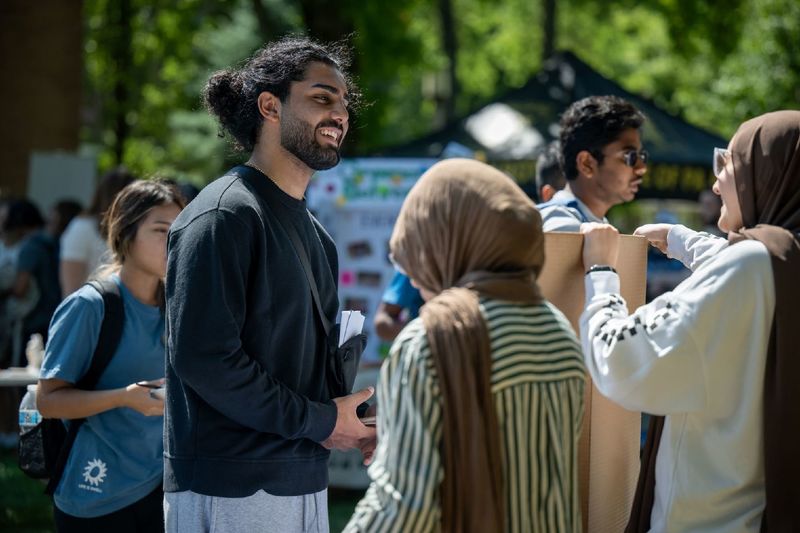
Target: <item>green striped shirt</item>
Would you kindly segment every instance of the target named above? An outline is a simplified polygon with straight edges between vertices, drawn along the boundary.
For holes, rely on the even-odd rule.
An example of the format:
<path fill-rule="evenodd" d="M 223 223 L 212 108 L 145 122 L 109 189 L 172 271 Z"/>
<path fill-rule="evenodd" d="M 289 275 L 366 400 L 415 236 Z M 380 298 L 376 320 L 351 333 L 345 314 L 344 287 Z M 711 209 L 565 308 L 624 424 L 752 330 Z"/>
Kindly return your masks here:
<path fill-rule="evenodd" d="M 501 432 L 503 470 L 506 492 L 507 532 L 572 532 L 581 530 L 577 459 L 577 449 L 583 412 L 585 373 L 579 344 L 566 318 L 551 304 L 518 305 L 496 300 L 481 299 L 481 309 L 490 333 L 493 364 L 491 384 Z M 444 475 L 440 452 L 442 440 L 442 407 L 437 375 L 422 322 L 418 318 L 404 329 L 393 345 L 389 359 L 383 365 L 378 386 L 378 444 L 374 460 L 368 471 L 372 482 L 344 531 L 348 532 L 363 531 L 435 532 L 440 530 L 439 487 Z"/>

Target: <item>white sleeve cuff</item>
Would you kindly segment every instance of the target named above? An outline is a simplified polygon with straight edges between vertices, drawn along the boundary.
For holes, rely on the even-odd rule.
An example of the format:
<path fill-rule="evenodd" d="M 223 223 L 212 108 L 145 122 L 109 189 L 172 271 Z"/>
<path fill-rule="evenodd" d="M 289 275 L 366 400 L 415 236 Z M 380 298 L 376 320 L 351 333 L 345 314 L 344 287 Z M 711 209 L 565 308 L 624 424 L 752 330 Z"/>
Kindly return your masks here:
<path fill-rule="evenodd" d="M 609 271 L 598 271 L 589 273 L 585 277 L 585 292 L 587 305 L 597 295 L 612 293 L 615 294 L 620 294 L 620 280 L 617 273 Z"/>
<path fill-rule="evenodd" d="M 672 258 L 678 259 L 685 263 L 687 248 L 687 242 L 696 232 L 683 225 L 677 224 L 670 229 L 667 236 L 667 255 Z"/>

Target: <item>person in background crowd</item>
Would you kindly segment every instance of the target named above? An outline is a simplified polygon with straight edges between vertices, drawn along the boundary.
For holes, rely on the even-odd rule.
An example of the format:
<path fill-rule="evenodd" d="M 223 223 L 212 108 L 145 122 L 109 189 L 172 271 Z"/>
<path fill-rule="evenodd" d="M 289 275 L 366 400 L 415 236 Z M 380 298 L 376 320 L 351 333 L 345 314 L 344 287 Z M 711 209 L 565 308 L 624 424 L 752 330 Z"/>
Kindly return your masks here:
<path fill-rule="evenodd" d="M 714 149 L 715 192 L 723 203 L 717 226 L 729 237 L 722 239 L 678 225 L 648 224 L 635 231 L 664 253 L 682 261 L 693 273 L 675 289 L 630 313 L 620 293 L 619 278 L 615 272 L 618 250 L 617 230 L 606 224 L 585 225 L 583 258 L 586 269 L 586 305 L 580 327 L 586 363 L 599 391 L 628 409 L 659 414 L 650 426 L 629 532 L 661 531 L 739 533 L 800 531 L 800 455 L 800 396 L 797 385 L 800 374 L 798 311 L 800 293 L 800 111 L 780 111 L 759 116 L 740 125 L 726 149 Z"/>
<path fill-rule="evenodd" d="M 54 496 L 54 514 L 58 533 L 95 531 L 148 533 L 163 531 L 162 490 L 163 464 L 163 400 L 151 394 L 152 388 L 163 384 L 165 349 L 164 289 L 163 282 L 166 271 L 166 242 L 168 229 L 184 205 L 182 195 L 173 187 L 154 181 L 138 181 L 123 189 L 115 199 L 104 220 L 113 262 L 99 277 L 108 277 L 119 286 L 124 310 L 124 325 L 117 349 L 94 390 L 79 390 L 74 387 L 90 367 L 104 317 L 104 302 L 100 293 L 87 284 L 67 297 L 57 310 L 52 320 L 37 392 L 37 407 L 43 417 L 68 419 L 87 418 L 79 431 Z"/>
<path fill-rule="evenodd" d="M 539 202 L 544 203 L 549 202 L 557 192 L 563 189 L 566 185 L 566 180 L 561 165 L 561 150 L 559 141 L 556 140 L 551 142 L 537 158 L 535 182 Z"/>
<path fill-rule="evenodd" d="M 10 202 L 3 228 L 6 245 L 15 250 L 15 261 L 11 283 L 1 294 L 7 299 L 5 308 L 8 321 L 11 359 L 15 366 L 21 365 L 25 343 L 30 333 L 39 332 L 47 327 L 45 313 L 53 311 L 52 278 L 42 271 L 42 280 L 33 279 L 29 273 L 36 261 L 34 256 L 45 222 L 38 208 L 30 200 L 23 199 Z M 20 272 L 20 265 L 29 271 Z M 59 296 L 55 295 L 57 306 Z M 57 292 L 58 288 L 57 282 L 54 287 Z M 43 283 L 43 287 L 39 286 L 38 281 Z"/>
<path fill-rule="evenodd" d="M 118 167 L 102 177 L 89 206 L 85 213 L 73 219 L 61 236 L 59 277 L 63 297 L 67 296 L 84 284 L 103 262 L 103 258 L 108 250 L 105 238 L 105 233 L 100 223 L 105 213 L 119 191 L 135 180 L 134 176 L 122 167 Z"/>
<path fill-rule="evenodd" d="M 560 139 L 562 167 L 567 183 L 564 189 L 555 193 L 550 201 L 537 206 L 541 211 L 545 231 L 579 231 L 580 225 L 586 222 L 607 222 L 605 216 L 614 205 L 633 200 L 645 173 L 648 154 L 643 149 L 639 131 L 645 119 L 641 112 L 629 102 L 614 96 L 592 96 L 573 103 L 564 113 L 560 122 Z"/>
<path fill-rule="evenodd" d="M 46 341 L 48 328 L 52 315 L 62 299 L 59 283 L 59 238 L 72 219 L 79 214 L 82 208 L 77 202 L 66 200 L 57 203 L 53 206 L 45 228 L 34 232 L 22 241 L 17 262 L 17 269 L 15 281 L 9 290 L 11 296 L 22 301 L 32 292 L 36 297 L 34 307 L 24 316 L 21 340 L 21 344 L 26 343 L 30 336 L 37 333 Z M 32 216 L 39 211 L 32 203 L 19 204 Z M 11 204 L 10 214 L 15 213 L 15 205 Z"/>
<path fill-rule="evenodd" d="M 717 226 L 717 222 L 720 215 L 722 204 L 720 197 L 710 190 L 705 190 L 700 193 L 698 201 L 702 227 L 702 231 L 717 236 L 726 236 Z"/>
<path fill-rule="evenodd" d="M 540 215 L 533 203 L 507 175 L 475 160 L 449 159 L 433 165 L 410 191 L 401 210 L 390 243 L 393 258 L 426 298 L 420 317 L 406 326 L 394 342 L 389 359 L 383 363 L 378 389 L 378 448 L 368 472 L 372 482 L 344 531 L 408 531 L 483 532 L 548 531 L 566 533 L 581 532 L 577 446 L 582 422 L 585 372 L 577 339 L 564 315 L 541 297 L 536 281 L 544 260 L 544 241 Z"/>
<path fill-rule="evenodd" d="M 408 277 L 400 272 L 396 271 L 389 284 L 384 291 L 374 319 L 374 325 L 376 333 L 383 341 L 392 342 L 409 321 L 417 317 L 420 309 L 424 302 L 418 290 L 412 286 Z"/>
<path fill-rule="evenodd" d="M 178 187 L 185 199 L 187 204 L 190 202 L 199 194 L 200 190 L 197 186 L 191 183 L 187 182 L 178 183 Z"/>

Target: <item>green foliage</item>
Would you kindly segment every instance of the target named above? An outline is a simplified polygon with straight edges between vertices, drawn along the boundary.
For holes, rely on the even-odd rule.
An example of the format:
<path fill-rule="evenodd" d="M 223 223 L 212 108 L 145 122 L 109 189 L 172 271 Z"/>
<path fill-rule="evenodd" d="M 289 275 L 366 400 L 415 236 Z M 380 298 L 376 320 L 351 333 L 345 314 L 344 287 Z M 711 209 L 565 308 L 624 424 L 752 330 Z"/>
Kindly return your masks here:
<path fill-rule="evenodd" d="M 46 532 L 54 530 L 51 499 L 45 495 L 43 482 L 29 478 L 18 468 L 16 451 L 3 449 L 0 452 L 0 530 L 4 531 L 25 532 Z"/>
<path fill-rule="evenodd" d="M 432 129 L 440 111 L 449 59 L 443 50 L 439 0 L 396 2 L 342 0 L 336 4 L 336 17 L 322 14 L 319 0 L 182 0 L 178 2 L 134 0 L 86 0 L 84 150 L 95 150 L 102 171 L 115 163 L 117 117 L 124 116 L 128 131 L 122 162 L 144 176 L 158 174 L 201 183 L 209 180 L 239 156 L 232 154 L 200 103 L 201 89 L 212 71 L 239 63 L 265 42 L 289 31 L 318 35 L 336 33 L 331 21 L 341 25 L 341 38 L 354 29 L 355 73 L 368 104 L 354 119 L 348 152 L 365 153 L 421 135 Z M 565 0 L 557 3 L 557 48 L 571 49 L 600 72 L 691 121 L 727 137 L 746 118 L 771 110 L 798 106 L 800 81 L 800 4 L 795 0 L 611 0 Z M 465 114 L 507 88 L 520 87 L 541 65 L 543 3 L 524 0 L 452 0 L 457 43 L 458 113 Z M 130 5 L 130 65 L 119 59 L 126 48 L 118 17 L 123 4 Z M 122 79 L 128 97 L 117 98 L 115 88 Z"/>
<path fill-rule="evenodd" d="M 178 3 L 131 0 L 129 66 L 125 68 L 118 51 L 125 49 L 124 36 L 115 17 L 120 3 L 107 0 L 88 0 L 84 5 L 86 16 L 86 115 L 84 141 L 96 151 L 101 171 L 117 164 L 115 148 L 120 140 L 115 137 L 115 121 L 118 113 L 123 113 L 130 135 L 125 139 L 121 162 L 142 176 L 158 175 L 200 181 L 201 176 L 216 172 L 224 153 L 224 144 L 214 137 L 217 128 L 200 109 L 200 92 L 204 80 L 215 65 L 211 61 L 216 59 L 228 66 L 234 57 L 230 48 L 237 48 L 235 59 L 239 60 L 243 44 L 251 50 L 258 45 L 253 17 L 230 17 L 227 6 L 235 3 L 207 0 L 183 0 Z M 121 101 L 114 96 L 114 86 L 121 79 L 127 89 L 127 100 Z M 244 37 L 236 33 L 243 31 Z"/>

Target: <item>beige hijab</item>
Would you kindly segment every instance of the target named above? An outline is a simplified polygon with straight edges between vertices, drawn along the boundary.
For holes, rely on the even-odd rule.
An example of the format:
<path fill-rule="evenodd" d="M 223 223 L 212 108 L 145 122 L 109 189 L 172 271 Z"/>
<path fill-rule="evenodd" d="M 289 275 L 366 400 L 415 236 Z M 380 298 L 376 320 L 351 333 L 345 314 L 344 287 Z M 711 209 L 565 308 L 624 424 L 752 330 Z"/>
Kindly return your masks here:
<path fill-rule="evenodd" d="M 440 488 L 442 507 L 442 527 L 444 531 L 472 532 L 503 531 L 506 511 L 499 426 L 491 390 L 491 352 L 489 334 L 478 305 L 480 296 L 531 304 L 542 302 L 536 280 L 545 259 L 541 218 L 533 203 L 509 177 L 488 165 L 472 160 L 452 159 L 438 163 L 425 173 L 410 192 L 401 210 L 390 243 L 393 259 L 420 288 L 437 295 L 422 308 L 421 313 L 442 393 L 444 479 Z"/>

